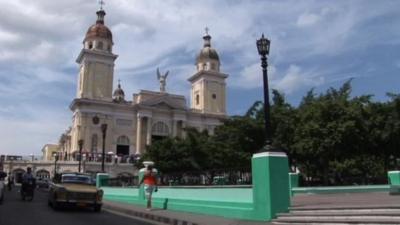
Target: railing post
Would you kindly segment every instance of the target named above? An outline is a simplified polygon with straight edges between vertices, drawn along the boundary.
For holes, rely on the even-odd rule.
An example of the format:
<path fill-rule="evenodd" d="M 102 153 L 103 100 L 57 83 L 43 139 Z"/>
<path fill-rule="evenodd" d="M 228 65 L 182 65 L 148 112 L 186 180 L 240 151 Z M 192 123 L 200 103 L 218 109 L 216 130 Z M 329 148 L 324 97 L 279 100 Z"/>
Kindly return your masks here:
<path fill-rule="evenodd" d="M 289 190 L 290 196 L 293 196 L 294 195 L 293 188 L 298 187 L 299 185 L 299 173 L 289 173 Z"/>
<path fill-rule="evenodd" d="M 139 200 L 143 200 L 147 199 L 145 197 L 144 185 L 140 185 L 139 187 L 138 194 L 138 198 Z M 145 168 L 140 169 L 138 173 L 138 181 L 139 183 L 142 179 L 146 170 L 146 166 Z"/>
<path fill-rule="evenodd" d="M 389 188 L 389 194 L 392 195 L 399 195 L 400 193 L 400 171 L 396 170 L 398 171 L 388 171 L 388 178 L 390 187 Z"/>
<path fill-rule="evenodd" d="M 281 152 L 261 152 L 253 155 L 252 161 L 253 199 L 254 215 L 257 219 L 269 221 L 276 217 L 276 213 L 287 212 L 290 204 L 289 187 L 289 170 L 288 159 L 285 153 Z"/>
<path fill-rule="evenodd" d="M 107 182 L 105 181 L 109 178 L 109 174 L 105 173 L 98 173 L 96 176 L 96 187 L 99 188 L 108 184 L 106 184 Z"/>

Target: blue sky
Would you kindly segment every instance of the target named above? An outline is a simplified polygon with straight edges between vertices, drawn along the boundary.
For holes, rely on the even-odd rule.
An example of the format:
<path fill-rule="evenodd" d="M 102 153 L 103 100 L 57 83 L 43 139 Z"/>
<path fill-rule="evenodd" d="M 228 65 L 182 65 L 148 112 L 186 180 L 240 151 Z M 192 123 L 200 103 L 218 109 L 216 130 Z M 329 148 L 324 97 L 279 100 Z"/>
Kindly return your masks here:
<path fill-rule="evenodd" d="M 262 99 L 262 86 L 260 62 L 255 43 L 263 32 L 271 41 L 271 53 L 269 57 L 270 86 L 283 92 L 291 104 L 297 105 L 306 92 L 313 87 L 319 93 L 330 87 L 338 87 L 348 79 L 353 78 L 353 95 L 373 94 L 376 101 L 385 101 L 386 92 L 400 93 L 400 1 L 346 0 L 327 1 L 207 0 L 198 1 L 180 0 L 154 0 L 150 1 L 130 0 L 109 0 L 104 7 L 107 13 L 105 20 L 114 35 L 114 52 L 120 56 L 116 61 L 114 87 L 120 78 L 128 99 L 141 89 L 157 90 L 156 68 L 160 67 L 161 71 L 170 70 L 167 87 L 167 91 L 189 96 L 190 85 L 186 80 L 195 71 L 194 60 L 201 47 L 205 26 L 209 27 L 213 45 L 219 53 L 222 62 L 222 71 L 230 75 L 227 81 L 229 114 L 243 114 L 254 101 Z M 10 1 L 0 0 L 0 100 L 0 154 L 39 154 L 43 144 L 57 142 L 60 135 L 71 123 L 70 103 L 75 96 L 78 67 L 75 61 L 82 47 L 82 41 L 88 27 L 96 21 L 97 0 L 40 0 L 30 1 L 16 0 Z"/>

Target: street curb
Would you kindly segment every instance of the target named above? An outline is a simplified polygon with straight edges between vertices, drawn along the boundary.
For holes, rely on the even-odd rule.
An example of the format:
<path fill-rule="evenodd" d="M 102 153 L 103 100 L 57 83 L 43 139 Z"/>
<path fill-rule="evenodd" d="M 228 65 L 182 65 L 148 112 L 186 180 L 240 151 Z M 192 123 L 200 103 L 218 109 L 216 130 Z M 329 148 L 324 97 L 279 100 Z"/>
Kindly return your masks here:
<path fill-rule="evenodd" d="M 189 221 L 183 220 L 176 218 L 170 217 L 163 215 L 158 215 L 155 213 L 151 211 L 145 212 L 126 208 L 114 205 L 108 204 L 104 202 L 103 205 L 103 209 L 107 210 L 114 211 L 130 216 L 135 217 L 149 221 L 157 222 L 159 223 L 173 225 L 199 225 L 201 224 L 191 222 Z"/>
<path fill-rule="evenodd" d="M 137 217 L 130 215 L 127 214 L 122 212 L 116 211 L 109 209 L 103 209 L 104 212 L 106 212 L 116 215 L 132 219 L 139 221 L 141 221 L 147 223 L 151 223 L 153 225 L 165 225 L 165 223 L 157 222 L 153 221 L 149 221 L 149 220 L 143 218 Z"/>

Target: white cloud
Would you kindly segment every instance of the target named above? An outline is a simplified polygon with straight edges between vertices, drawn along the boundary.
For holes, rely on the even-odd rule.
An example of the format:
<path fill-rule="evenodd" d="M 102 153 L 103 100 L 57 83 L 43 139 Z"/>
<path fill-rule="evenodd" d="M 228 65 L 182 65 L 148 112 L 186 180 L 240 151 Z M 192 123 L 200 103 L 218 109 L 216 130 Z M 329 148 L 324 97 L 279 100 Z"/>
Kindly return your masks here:
<path fill-rule="evenodd" d="M 8 109 L 11 110 L 15 110 L 14 113 L 23 109 L 30 117 L 21 118 L 17 119 L 8 117 L 2 117 L 0 111 L 0 123 L 3 127 L 0 131 L 0 135 L 2 138 L 0 142 L 0 154 L 22 154 L 27 155 L 31 153 L 38 154 L 45 143 L 57 143 L 59 137 L 62 131 L 66 128 L 65 124 L 69 123 L 70 117 L 69 112 L 65 111 L 61 111 L 51 107 L 42 108 L 44 106 L 32 106 L 23 105 L 15 109 Z"/>
<path fill-rule="evenodd" d="M 300 27 L 309 26 L 313 25 L 318 22 L 318 21 L 320 18 L 318 15 L 310 13 L 305 13 L 300 15 L 297 21 L 297 25 Z"/>
<path fill-rule="evenodd" d="M 277 81 L 276 81 L 274 86 L 279 90 L 285 93 L 290 94 L 300 89 L 308 88 L 309 87 L 318 86 L 324 83 L 324 78 L 321 76 L 315 75 L 309 72 L 306 72 L 302 71 L 300 67 L 296 65 L 290 65 L 290 66 L 287 71 L 283 78 Z"/>
<path fill-rule="evenodd" d="M 250 89 L 260 87 L 264 86 L 263 85 L 263 77 L 262 70 L 260 62 L 259 62 L 243 68 L 244 69 L 240 72 L 238 77 L 235 76 L 235 74 L 232 74 L 227 83 L 233 87 L 246 89 Z M 273 65 L 269 65 L 268 68 L 268 75 L 269 81 L 274 80 L 275 78 L 276 69 Z"/>

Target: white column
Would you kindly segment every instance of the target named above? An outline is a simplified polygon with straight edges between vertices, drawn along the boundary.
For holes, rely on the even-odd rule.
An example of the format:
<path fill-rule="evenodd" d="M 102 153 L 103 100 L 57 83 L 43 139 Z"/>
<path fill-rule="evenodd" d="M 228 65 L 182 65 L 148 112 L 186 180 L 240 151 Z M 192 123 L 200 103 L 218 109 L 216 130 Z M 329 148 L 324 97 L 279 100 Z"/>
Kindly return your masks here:
<path fill-rule="evenodd" d="M 151 143 L 151 117 L 147 117 L 147 128 L 146 132 L 147 130 L 146 137 L 146 145 L 150 145 Z"/>
<path fill-rule="evenodd" d="M 137 124 L 136 140 L 136 154 L 141 154 L 141 126 L 142 126 L 141 121 L 141 116 L 139 115 L 137 115 L 137 122 L 136 126 Z"/>

